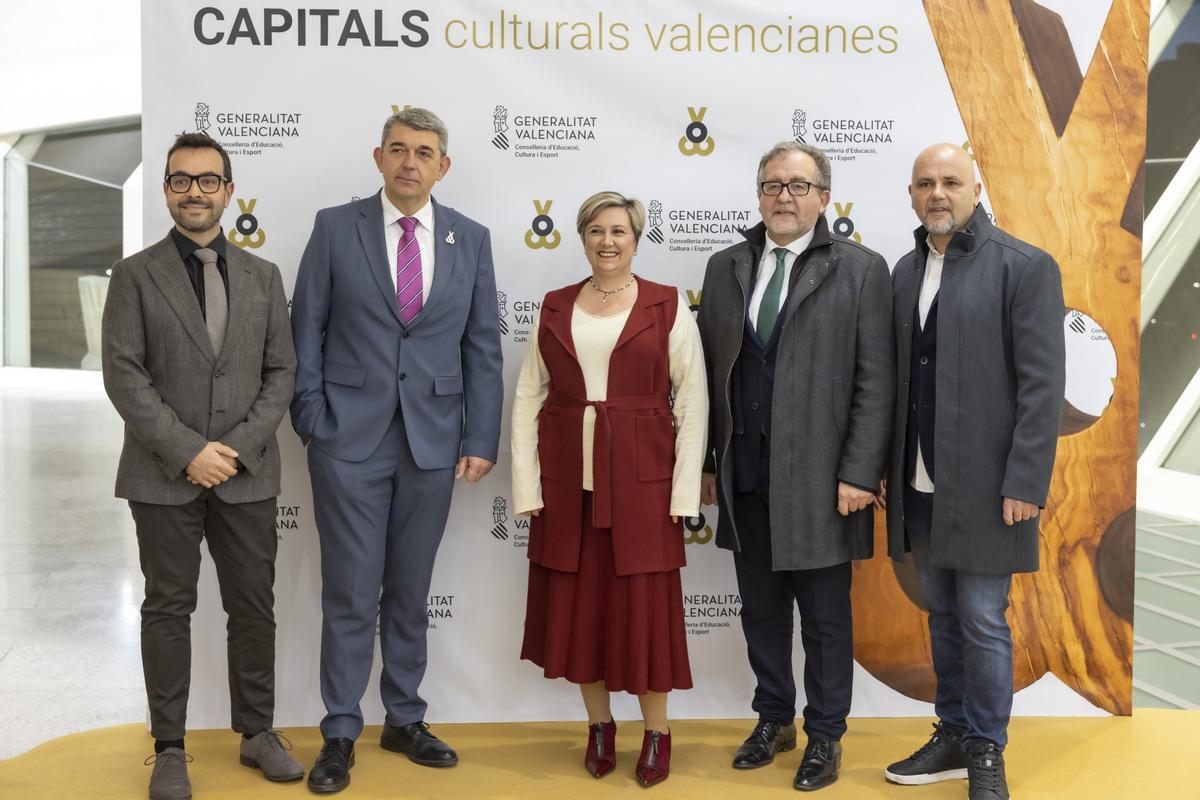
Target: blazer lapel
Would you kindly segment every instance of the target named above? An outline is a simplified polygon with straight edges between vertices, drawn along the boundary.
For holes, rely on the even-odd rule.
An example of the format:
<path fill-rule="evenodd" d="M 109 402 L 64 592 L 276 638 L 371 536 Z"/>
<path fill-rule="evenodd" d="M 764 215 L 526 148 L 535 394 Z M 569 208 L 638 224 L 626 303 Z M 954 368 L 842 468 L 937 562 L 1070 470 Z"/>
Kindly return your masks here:
<path fill-rule="evenodd" d="M 547 300 L 542 309 L 542 324 L 562 345 L 577 363 L 578 359 L 571 332 L 571 320 L 573 300 L 564 304 L 560 302 L 561 293 L 555 292 L 547 296 Z M 571 299 L 576 295 L 583 282 L 580 282 L 570 294 Z"/>
<path fill-rule="evenodd" d="M 455 236 L 455 227 L 450 212 L 439 204 L 431 197 L 430 201 L 434 211 L 434 273 L 433 282 L 422 310 L 411 323 L 410 328 L 418 325 L 445 293 L 447 284 L 456 266 L 456 257 L 460 247 Z"/>
<path fill-rule="evenodd" d="M 639 290 L 638 298 L 634 303 L 614 347 L 614 351 L 620 348 L 642 331 L 652 326 L 654 321 L 648 309 L 651 304 Z"/>
<path fill-rule="evenodd" d="M 235 348 L 236 336 L 248 319 L 255 289 L 252 277 L 252 271 L 243 251 L 229 243 L 226 249 L 226 267 L 229 289 L 228 317 L 226 333 L 222 350 L 217 356 L 216 366 L 220 366 L 226 362 Z"/>
<path fill-rule="evenodd" d="M 185 330 L 209 363 L 215 365 L 216 359 L 194 289 L 188 278 L 186 268 L 170 235 L 151 248 L 147 270 L 170 306 L 179 318 Z"/>
<path fill-rule="evenodd" d="M 367 259 L 368 266 L 388 306 L 397 322 L 401 322 L 397 305 L 395 288 L 391 274 L 391 268 L 387 254 L 380 192 L 358 201 L 358 211 L 360 215 L 357 224 L 360 241 Z"/>

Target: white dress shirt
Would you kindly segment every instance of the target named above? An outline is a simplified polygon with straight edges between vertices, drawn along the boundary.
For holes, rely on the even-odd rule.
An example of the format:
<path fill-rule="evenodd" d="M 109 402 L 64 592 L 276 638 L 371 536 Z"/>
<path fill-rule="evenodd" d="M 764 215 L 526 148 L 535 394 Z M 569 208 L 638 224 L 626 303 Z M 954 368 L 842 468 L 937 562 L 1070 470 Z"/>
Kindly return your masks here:
<path fill-rule="evenodd" d="M 927 240 L 929 250 L 918 302 L 919 324 L 924 328 L 928 314 L 939 291 L 945 254 L 937 252 L 931 241 Z M 918 438 L 915 472 L 911 485 L 915 490 L 931 494 L 934 490 L 934 484 L 927 471 Z"/>
<path fill-rule="evenodd" d="M 789 288 L 792 268 L 798 257 L 810 243 L 813 237 L 813 230 L 810 231 L 787 245 L 779 245 L 771 240 L 769 233 L 765 239 L 764 251 L 761 257 L 749 305 L 749 319 L 757 332 L 757 320 L 763 297 L 777 264 L 774 248 L 783 247 L 789 252 L 785 257 L 784 274 L 779 303 L 780 317 L 785 304 Z"/>
<path fill-rule="evenodd" d="M 428 301 L 430 289 L 433 281 L 435 253 L 433 228 L 434 216 L 432 202 L 428 202 L 412 216 L 419 221 L 414 231 L 421 254 L 422 284 L 422 306 Z M 394 291 L 396 287 L 396 255 L 403 230 L 398 221 L 407 216 L 392 204 L 385 191 L 380 191 L 380 197 L 382 202 L 384 229 L 390 275 Z"/>

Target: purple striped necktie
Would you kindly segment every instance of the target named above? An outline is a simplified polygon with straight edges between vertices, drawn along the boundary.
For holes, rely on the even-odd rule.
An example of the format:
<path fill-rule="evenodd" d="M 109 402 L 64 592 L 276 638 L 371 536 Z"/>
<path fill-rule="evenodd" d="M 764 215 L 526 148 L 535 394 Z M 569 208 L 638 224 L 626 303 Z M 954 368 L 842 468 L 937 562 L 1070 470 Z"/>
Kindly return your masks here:
<path fill-rule="evenodd" d="M 423 282 L 420 246 L 415 235 L 415 230 L 418 223 L 417 218 L 403 217 L 397 222 L 404 229 L 398 244 L 396 259 L 396 297 L 401 320 L 405 326 L 409 325 L 423 307 Z"/>

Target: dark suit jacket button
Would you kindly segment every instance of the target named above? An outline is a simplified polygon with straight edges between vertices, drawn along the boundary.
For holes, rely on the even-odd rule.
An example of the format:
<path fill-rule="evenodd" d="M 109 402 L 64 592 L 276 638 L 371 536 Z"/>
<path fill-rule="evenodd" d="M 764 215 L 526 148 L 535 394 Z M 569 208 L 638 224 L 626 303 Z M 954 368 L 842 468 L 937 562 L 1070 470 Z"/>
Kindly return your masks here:
<path fill-rule="evenodd" d="M 402 338 L 405 339 L 409 338 L 410 334 L 407 330 L 402 333 Z"/>
<path fill-rule="evenodd" d="M 758 402 L 753 402 L 751 405 L 752 410 L 758 410 L 759 406 Z"/>
<path fill-rule="evenodd" d="M 916 411 L 917 407 L 917 405 L 916 403 L 912 403 L 911 406 L 911 410 Z"/>
<path fill-rule="evenodd" d="M 403 381 L 404 380 L 405 380 L 407 376 L 406 373 L 400 373 L 399 376 L 399 380 Z"/>
<path fill-rule="evenodd" d="M 922 365 L 926 365 L 928 362 L 928 358 L 924 356 L 922 356 L 918 362 Z"/>

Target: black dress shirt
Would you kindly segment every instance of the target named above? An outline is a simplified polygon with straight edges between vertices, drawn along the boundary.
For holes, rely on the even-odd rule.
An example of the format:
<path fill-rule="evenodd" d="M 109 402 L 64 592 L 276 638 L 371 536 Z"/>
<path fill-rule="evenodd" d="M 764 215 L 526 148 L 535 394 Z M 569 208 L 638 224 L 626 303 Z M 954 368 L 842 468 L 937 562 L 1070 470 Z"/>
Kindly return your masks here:
<path fill-rule="evenodd" d="M 174 226 L 171 230 L 171 235 L 186 269 L 199 304 L 202 315 L 206 318 L 205 289 L 202 262 L 194 255 L 196 250 L 206 247 L 216 252 L 218 256 L 217 266 L 224 283 L 228 300 L 229 289 L 226 256 L 226 240 L 223 231 L 219 231 L 216 237 L 206 245 L 201 245 L 181 233 Z"/>

